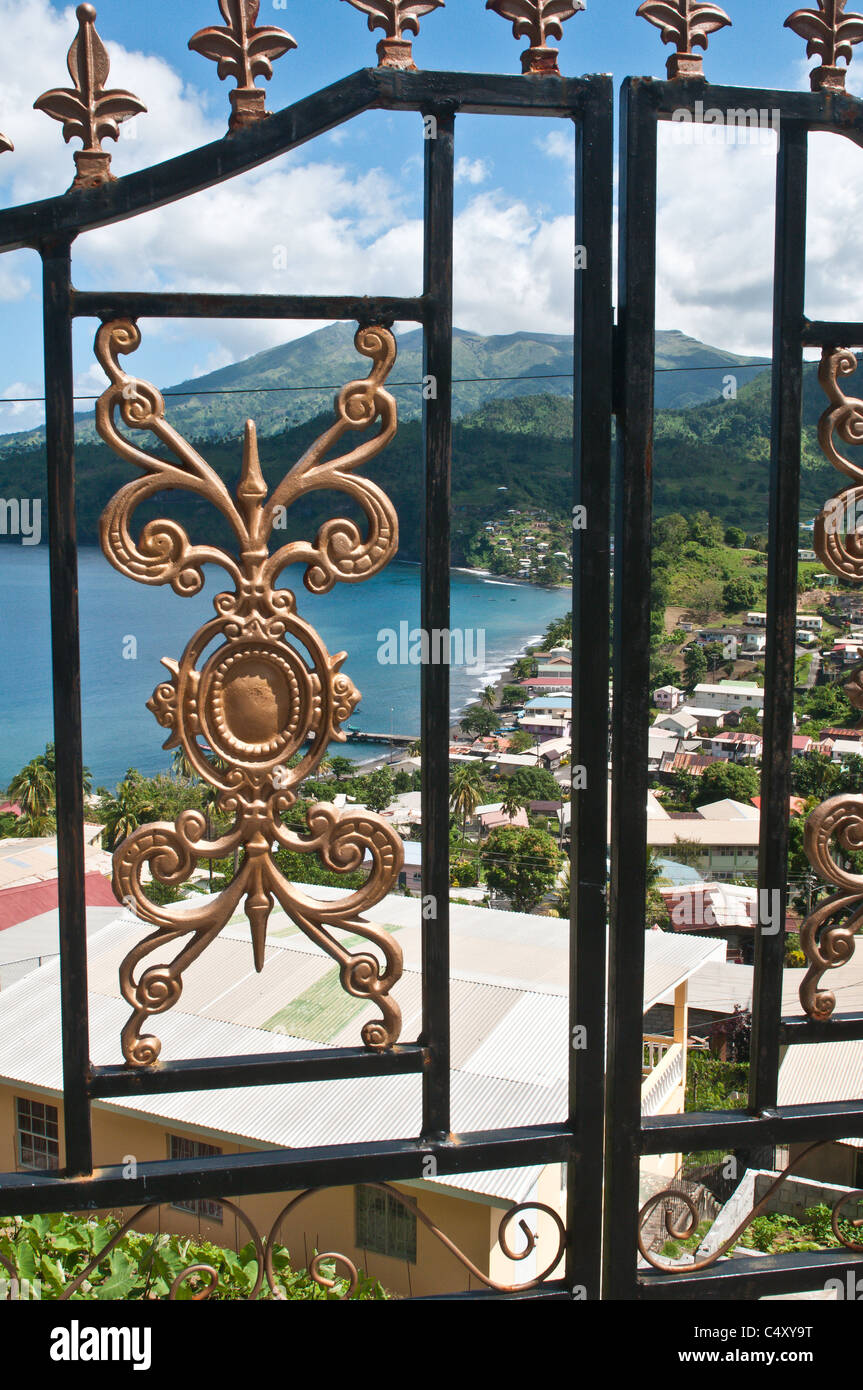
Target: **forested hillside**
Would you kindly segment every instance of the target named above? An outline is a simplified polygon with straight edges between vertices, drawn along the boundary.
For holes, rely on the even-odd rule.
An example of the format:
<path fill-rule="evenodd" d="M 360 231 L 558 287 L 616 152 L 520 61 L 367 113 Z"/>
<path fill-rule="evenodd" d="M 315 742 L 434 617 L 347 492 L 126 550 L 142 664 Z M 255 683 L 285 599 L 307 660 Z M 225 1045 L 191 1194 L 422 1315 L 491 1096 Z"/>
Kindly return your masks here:
<path fill-rule="evenodd" d="M 490 401 L 455 424 L 453 483 L 454 563 L 465 563 L 483 526 L 513 509 L 537 508 L 555 520 L 569 515 L 571 507 L 572 400 L 546 392 Z M 679 410 L 657 412 L 654 475 L 656 515 L 703 510 L 750 533 L 766 530 L 769 473 L 770 373 L 764 370 L 750 383 L 742 386 L 735 400 L 718 400 Z M 422 440 L 419 420 L 406 420 L 393 444 L 364 470 L 392 496 L 400 516 L 402 557 L 415 560 L 420 554 Z M 99 514 L 113 493 L 132 476 L 130 468 L 98 441 L 83 439 L 77 451 L 80 543 L 97 543 Z M 817 447 L 817 421 L 826 404 L 812 364 L 805 369 L 802 519 L 810 518 L 839 486 L 839 478 Z M 328 413 L 260 439 L 261 464 L 271 485 L 286 472 L 333 417 Z M 45 497 L 44 452 L 40 446 L 0 453 L 0 498 Z M 289 516 L 286 536 L 307 536 L 333 512 L 333 497 L 322 493 L 302 500 Z M 219 534 L 220 520 L 201 500 L 176 492 L 171 501 L 171 514 L 200 535 Z M 202 443 L 202 451 L 225 479 L 236 482 L 241 458 L 240 429 L 227 437 Z M 161 512 L 165 503 L 139 512 L 140 522 Z M 353 503 L 343 498 L 338 511 L 357 516 Z M 852 394 L 860 389 L 850 377 L 845 388 Z"/>

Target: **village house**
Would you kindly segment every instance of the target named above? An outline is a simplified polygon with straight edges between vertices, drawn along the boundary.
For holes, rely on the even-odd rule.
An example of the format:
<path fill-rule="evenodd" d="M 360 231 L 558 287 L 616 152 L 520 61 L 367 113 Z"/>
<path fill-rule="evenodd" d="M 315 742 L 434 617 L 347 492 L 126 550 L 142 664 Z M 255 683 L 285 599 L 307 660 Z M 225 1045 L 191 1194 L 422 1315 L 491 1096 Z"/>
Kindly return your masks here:
<path fill-rule="evenodd" d="M 451 909 L 453 965 L 453 1123 L 462 1132 L 481 1130 L 509 1115 L 522 1124 L 562 1121 L 566 1116 L 568 1056 L 571 1048 L 568 996 L 568 922 L 454 904 Z M 421 1077 L 407 1075 L 264 1087 L 118 1097 L 93 1103 L 94 1156 L 97 1164 L 183 1158 L 397 1138 L 420 1124 Z M 165 1058 L 248 1055 L 351 1045 L 376 1008 L 341 991 L 338 968 L 279 911 L 271 919 L 264 971 L 252 968 L 249 927 L 239 919 L 224 929 L 202 958 L 187 970 L 181 1004 L 157 1020 Z M 283 1222 L 276 1236 L 305 1267 L 315 1250 L 339 1249 L 396 1295 L 447 1293 L 476 1283 L 406 1208 L 368 1187 L 357 1185 L 320 1190 Z M 58 965 L 51 962 L 0 993 L 0 1160 L 6 1170 L 55 1169 L 64 1163 Z M 565 1201 L 560 1164 L 448 1175 L 397 1184 L 486 1274 L 498 1279 L 530 1279 L 530 1260 L 512 1266 L 499 1245 L 499 1222 L 513 1202 L 540 1201 L 561 1212 Z M 663 1002 L 670 1012 L 668 1034 L 645 1034 L 642 1066 L 642 1114 L 682 1113 L 686 1078 L 689 980 L 722 950 L 721 943 L 687 934 L 645 932 L 644 1014 Z M 90 1039 L 95 1063 L 120 1062 L 119 1037 L 130 1008 L 118 991 L 118 962 L 141 936 L 142 924 L 125 913 L 90 940 Z M 406 959 L 399 997 L 408 1037 L 421 1030 L 421 903 L 415 898 L 391 896 L 367 914 L 396 934 Z M 194 1234 L 236 1249 L 248 1236 L 220 1202 L 191 1200 L 165 1206 L 140 1221 L 140 1229 Z M 267 1231 L 292 1193 L 236 1199 L 260 1230 Z M 644 1159 L 641 1178 L 649 1186 L 674 1175 L 681 1156 Z M 555 1247 L 553 1230 L 540 1220 L 536 1260 Z M 315 897 L 345 897 L 344 890 L 315 887 Z"/>
<path fill-rule="evenodd" d="M 725 760 L 740 763 L 757 761 L 762 756 L 763 740 L 759 735 L 736 731 L 724 731 L 711 738 L 709 748 L 711 756 Z"/>
<path fill-rule="evenodd" d="M 701 683 L 694 688 L 694 700 L 698 704 L 727 711 L 735 710 L 739 711 L 750 708 L 759 713 L 763 711 L 765 693 L 763 689 L 753 683 L 727 680 L 715 684 Z"/>
<path fill-rule="evenodd" d="M 653 693 L 653 702 L 655 707 L 662 710 L 674 711 L 684 700 L 685 696 L 684 691 L 672 685 L 668 685 L 657 688 Z"/>

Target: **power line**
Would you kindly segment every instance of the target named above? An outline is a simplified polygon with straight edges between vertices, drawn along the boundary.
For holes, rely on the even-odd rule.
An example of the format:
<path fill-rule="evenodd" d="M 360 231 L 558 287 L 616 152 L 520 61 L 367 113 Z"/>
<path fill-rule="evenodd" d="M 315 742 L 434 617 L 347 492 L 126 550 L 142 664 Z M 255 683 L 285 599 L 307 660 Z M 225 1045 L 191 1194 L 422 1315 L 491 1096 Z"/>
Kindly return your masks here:
<path fill-rule="evenodd" d="M 342 391 L 345 382 L 335 384 L 303 385 L 233 388 L 211 388 L 187 391 L 165 390 L 160 393 L 166 398 L 191 398 L 199 396 L 217 396 Z M 457 378 L 453 379 L 453 385 L 518 382 L 526 383 L 548 380 L 573 380 L 573 373 L 547 373 L 545 374 Z M 751 370 L 773 366 L 771 360 L 763 363 L 747 364 L 720 364 L 712 366 L 672 367 L 654 368 L 655 374 L 706 371 L 715 372 L 737 370 Z M 42 396 L 30 397 L 5 397 L 0 397 L 0 406 L 7 404 L 44 403 L 46 398 Z M 421 388 L 426 384 L 423 380 L 388 383 L 387 389 Z M 101 395 L 73 395 L 73 400 L 79 402 L 94 402 L 100 400 Z"/>

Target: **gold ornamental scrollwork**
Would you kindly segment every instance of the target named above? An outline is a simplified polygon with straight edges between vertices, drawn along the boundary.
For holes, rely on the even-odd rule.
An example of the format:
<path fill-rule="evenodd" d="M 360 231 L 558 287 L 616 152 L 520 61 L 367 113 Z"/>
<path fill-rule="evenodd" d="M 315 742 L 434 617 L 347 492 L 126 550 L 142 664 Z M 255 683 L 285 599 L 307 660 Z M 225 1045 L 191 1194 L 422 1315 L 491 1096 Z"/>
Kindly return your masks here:
<path fill-rule="evenodd" d="M 809 814 L 804 833 L 804 849 L 814 871 L 837 890 L 814 908 L 801 927 L 800 940 L 808 968 L 798 992 L 804 1012 L 815 1021 L 827 1021 L 836 1009 L 835 993 L 820 986 L 826 973 L 846 964 L 854 954 L 856 933 L 863 921 L 863 876 L 850 871 L 830 847 L 835 844 L 849 854 L 863 849 L 863 796 L 844 794 L 829 799 Z M 839 446 L 863 444 L 863 401 L 843 392 L 839 379 L 856 372 L 857 358 L 852 351 L 831 346 L 823 348 L 818 380 L 830 403 L 819 422 L 818 434 L 820 449 L 835 468 L 853 482 L 830 498 L 815 520 L 813 546 L 826 569 L 846 580 L 863 582 L 863 525 L 858 525 L 863 499 L 863 468 L 845 454 Z M 843 687 L 851 704 L 863 709 L 863 690 L 859 672 Z"/>
<path fill-rule="evenodd" d="M 297 787 L 319 764 L 331 740 L 344 741 L 342 727 L 361 697 L 342 668 L 348 653 L 329 654 L 317 631 L 298 614 L 295 593 L 275 584 L 287 565 L 305 565 L 304 584 L 312 594 L 325 594 L 337 583 L 358 583 L 380 572 L 398 550 L 398 520 L 387 494 L 355 471 L 382 451 L 397 432 L 397 404 L 384 386 L 397 357 L 394 336 L 382 326 L 359 329 L 355 348 L 372 363 L 368 377 L 348 383 L 336 397 L 334 421 L 270 493 L 261 472 L 254 423 L 246 423 L 241 477 L 234 496 L 207 460 L 166 421 L 164 398 L 155 387 L 126 373 L 119 361 L 142 341 L 137 323 L 118 319 L 99 328 L 95 352 L 112 383 L 96 404 L 97 431 L 117 454 L 143 471 L 115 495 L 100 518 L 101 548 L 115 569 L 142 584 L 171 586 L 180 596 L 200 593 L 208 563 L 224 568 L 234 587 L 214 598 L 215 616 L 193 635 L 179 660 L 164 658 L 169 677 L 159 684 L 147 706 L 169 735 L 164 748 L 181 748 L 195 773 L 218 791 L 217 807 L 235 820 L 225 835 L 208 841 L 204 814 L 188 809 L 173 823 L 146 824 L 133 832 L 113 853 L 113 891 L 156 930 L 131 949 L 120 967 L 120 987 L 133 1012 L 122 1033 L 122 1051 L 129 1066 L 150 1066 L 162 1050 L 159 1038 L 140 1032 L 149 1017 L 168 1011 L 181 996 L 183 971 L 205 950 L 244 900 L 257 971 L 263 969 L 268 919 L 276 903 L 339 966 L 342 986 L 352 996 L 375 1003 L 381 1016 L 364 1024 L 361 1039 L 373 1050 L 391 1046 L 399 1036 L 402 1016 L 389 993 L 402 974 L 402 951 L 390 935 L 361 916 L 393 889 L 403 862 L 402 841 L 389 824 L 368 811 L 319 803 L 307 810 L 307 836 L 286 827 L 281 817 L 297 800 Z M 135 540 L 130 525 L 135 510 L 157 492 L 190 490 L 218 509 L 236 537 L 235 554 L 219 545 L 193 544 L 182 525 L 165 518 L 147 522 Z M 141 886 L 144 865 L 163 884 L 177 886 L 186 880 L 200 860 L 224 857 L 243 851 L 237 874 L 215 900 L 181 914 L 153 904 Z M 337 490 L 353 498 L 366 516 L 366 535 L 352 519 L 327 520 L 312 542 L 293 540 L 269 551 L 276 522 L 298 499 L 318 490 Z M 286 881 L 272 855 L 279 848 L 318 856 L 329 869 L 347 873 L 372 860 L 366 883 L 340 900 L 322 903 Z M 118 419 L 128 430 L 148 432 L 170 458 L 158 457 L 138 447 L 118 426 Z M 139 968 L 155 952 L 190 938 L 170 961 Z M 361 936 L 375 949 L 349 951 L 333 930 Z M 350 432 L 367 431 L 378 422 L 378 431 L 352 448 L 336 452 Z"/>

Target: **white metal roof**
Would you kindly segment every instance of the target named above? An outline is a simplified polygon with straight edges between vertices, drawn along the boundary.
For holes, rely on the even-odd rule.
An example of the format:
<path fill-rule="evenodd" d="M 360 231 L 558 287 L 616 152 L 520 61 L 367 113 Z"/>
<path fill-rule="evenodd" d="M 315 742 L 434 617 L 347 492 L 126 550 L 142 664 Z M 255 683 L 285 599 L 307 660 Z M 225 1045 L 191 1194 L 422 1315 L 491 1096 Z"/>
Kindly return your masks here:
<path fill-rule="evenodd" d="M 452 909 L 453 1125 L 461 1131 L 560 1121 L 565 1117 L 569 1050 L 567 1002 L 568 924 L 559 920 L 455 905 Z M 348 1002 L 351 1017 L 326 1041 L 272 1028 L 281 1010 L 337 969 L 332 961 L 280 914 L 273 914 L 265 970 L 259 975 L 253 970 L 247 924 L 229 925 L 185 974 L 181 1005 L 156 1020 L 165 1058 L 180 1059 L 281 1052 L 358 1042 L 361 1022 L 377 1013 L 373 1006 Z M 413 1075 L 111 1099 L 98 1105 L 171 1123 L 207 1136 L 267 1147 L 300 1147 L 405 1137 L 419 1132 L 421 1121 L 421 1077 Z M 53 961 L 0 993 L 0 1079 L 59 1094 L 62 1084 L 59 1031 L 59 966 Z M 118 995 L 117 964 L 141 934 L 141 924 L 125 914 L 89 939 L 91 1058 L 101 1065 L 120 1062 L 119 1035 L 130 1009 Z M 645 1011 L 724 948 L 722 943 L 683 935 L 646 932 Z M 393 896 L 368 914 L 388 923 L 405 949 L 406 971 L 395 992 L 404 1013 L 404 1038 L 416 1037 L 421 1025 L 420 900 Z M 535 1183 L 539 1168 L 438 1179 L 444 1184 L 502 1200 L 522 1200 Z M 314 888 L 320 898 L 344 897 L 344 890 Z"/>

